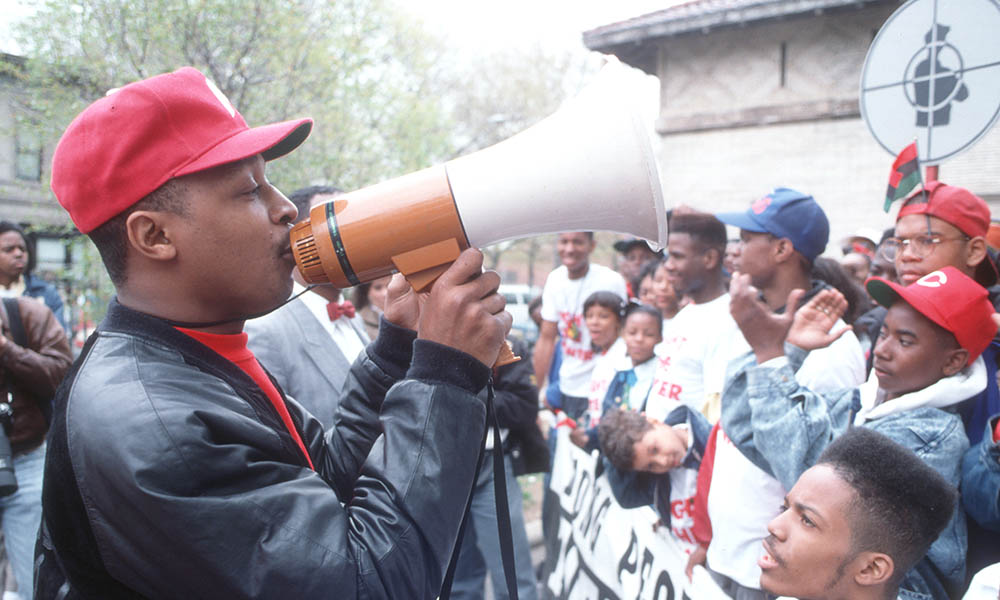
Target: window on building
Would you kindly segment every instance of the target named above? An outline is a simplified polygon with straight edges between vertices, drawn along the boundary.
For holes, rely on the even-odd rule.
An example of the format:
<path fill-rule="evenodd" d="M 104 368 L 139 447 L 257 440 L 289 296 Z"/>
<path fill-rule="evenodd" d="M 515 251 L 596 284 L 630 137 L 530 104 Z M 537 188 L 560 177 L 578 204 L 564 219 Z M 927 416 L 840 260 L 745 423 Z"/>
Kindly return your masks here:
<path fill-rule="evenodd" d="M 41 177 L 42 157 L 42 146 L 40 137 L 37 132 L 26 128 L 19 128 L 16 135 L 15 163 L 16 175 L 18 179 L 33 181 L 40 181 Z"/>

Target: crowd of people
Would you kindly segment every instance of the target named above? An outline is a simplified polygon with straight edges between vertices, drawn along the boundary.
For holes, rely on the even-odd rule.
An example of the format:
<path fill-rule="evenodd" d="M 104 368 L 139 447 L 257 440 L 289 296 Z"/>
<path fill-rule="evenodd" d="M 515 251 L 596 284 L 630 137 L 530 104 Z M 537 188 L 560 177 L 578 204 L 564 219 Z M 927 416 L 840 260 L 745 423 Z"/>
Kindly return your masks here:
<path fill-rule="evenodd" d="M 584 342 L 594 352 L 587 403 L 561 381 L 563 371 L 547 371 L 549 344 L 535 351 L 536 377 L 559 390 L 545 394 L 550 424 L 571 429 L 566 439 L 587 451 L 601 452 L 615 497 L 623 507 L 653 506 L 672 537 L 689 555 L 688 572 L 703 564 L 721 589 L 735 599 L 766 599 L 781 595 L 814 598 L 960 598 L 973 575 L 1000 560 L 1000 402 L 997 395 L 997 250 L 986 243 L 991 213 L 983 200 L 965 189 L 932 180 L 902 202 L 895 225 L 876 241 L 847 240 L 842 263 L 825 257 L 830 228 L 824 210 L 811 195 L 780 187 L 759 198 L 745 212 L 712 214 L 681 206 L 672 211 L 665 257 L 627 240 L 616 245 L 629 294 L 621 294 L 621 282 L 594 291 L 578 256 L 562 256 L 571 239 L 587 239 L 584 233 L 561 234 L 558 245 L 564 265 L 550 275 L 542 296 L 543 329 L 557 329 L 571 349 Z M 812 481 L 840 439 L 855 439 L 923 460 L 922 481 L 893 481 L 890 475 L 911 467 L 883 461 L 886 490 L 876 490 L 879 472 L 867 484 L 848 472 L 839 474 L 856 492 L 844 496 L 851 529 L 830 581 L 795 570 L 796 554 L 838 548 L 829 516 L 816 517 L 814 502 L 797 501 L 795 492 Z M 890 503 L 866 516 L 850 511 L 883 493 Z M 795 518 L 813 531 L 789 542 Z M 856 277 L 857 254 L 864 257 L 865 277 Z M 902 523 L 894 511 L 923 516 Z M 727 225 L 740 232 L 737 243 L 727 239 Z M 559 308 L 544 313 L 547 301 Z"/>
<path fill-rule="evenodd" d="M 0 505 L 4 542 L 20 598 L 246 597 L 483 598 L 488 573 L 495 599 L 538 597 L 517 474 L 548 472 L 555 443 L 572 444 L 599 457 L 614 496 L 623 508 L 651 506 L 660 518 L 659 530 L 688 554 L 687 574 L 702 566 L 731 598 L 955 598 L 996 592 L 1000 557 L 1000 419 L 997 249 L 990 245 L 991 214 L 983 199 L 960 187 L 929 181 L 904 199 L 893 227 L 844 239 L 840 260 L 828 257 L 829 220 L 816 198 L 791 188 L 775 188 L 741 212 L 714 214 L 679 205 L 670 212 L 666 252 L 631 237 L 613 244 L 621 257 L 615 269 L 591 261 L 597 242 L 592 232 L 564 232 L 556 237 L 559 261 L 530 310 L 540 330 L 533 348 L 512 337 L 497 274 L 483 269 L 481 252 L 465 250 L 426 294 L 417 294 L 401 276 L 376 280 L 349 290 L 306 286 L 295 268 L 287 231 L 342 190 L 312 185 L 285 197 L 267 180 L 267 165 L 305 142 L 313 123 L 305 118 L 252 129 L 203 73 L 187 68 L 124 86 L 86 108 L 66 130 L 53 157 L 52 188 L 75 225 L 96 244 L 117 292 L 106 317 L 73 364 L 56 290 L 31 274 L 29 237 L 14 224 L 0 221 L 0 371 L 9 395 L 0 405 Z M 522 361 L 492 368 L 506 339 Z M 543 515 L 543 535 L 552 538 L 554 521 Z"/>

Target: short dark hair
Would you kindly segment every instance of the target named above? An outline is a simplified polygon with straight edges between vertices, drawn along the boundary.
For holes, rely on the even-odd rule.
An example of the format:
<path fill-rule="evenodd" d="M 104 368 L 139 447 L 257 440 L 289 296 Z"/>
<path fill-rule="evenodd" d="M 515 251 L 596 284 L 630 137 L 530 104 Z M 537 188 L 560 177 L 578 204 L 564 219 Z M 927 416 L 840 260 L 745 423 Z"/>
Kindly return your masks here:
<path fill-rule="evenodd" d="M 607 309 L 617 316 L 619 322 L 623 321 L 626 304 L 622 298 L 613 292 L 605 291 L 597 291 L 588 296 L 583 305 L 583 313 L 586 314 L 590 307 L 597 305 Z"/>
<path fill-rule="evenodd" d="M 187 209 L 186 186 L 177 178 L 168 181 L 127 209 L 91 231 L 88 235 L 98 250 L 112 283 L 116 286 L 121 286 L 126 280 L 126 262 L 128 245 L 126 227 L 127 220 L 131 214 L 139 210 L 166 212 L 185 216 Z"/>
<path fill-rule="evenodd" d="M 295 224 L 308 218 L 312 198 L 317 195 L 331 195 L 344 193 L 345 192 L 341 189 L 331 185 L 313 185 L 298 189 L 291 193 L 288 198 L 297 208 L 298 214 L 294 222 Z"/>
<path fill-rule="evenodd" d="M 638 412 L 615 407 L 610 409 L 602 416 L 598 428 L 598 435 L 602 453 L 617 470 L 624 472 L 632 471 L 635 454 L 634 447 L 652 427 L 646 416 Z"/>
<path fill-rule="evenodd" d="M 834 259 L 820 256 L 814 261 L 811 272 L 811 279 L 822 281 L 841 292 L 849 304 L 842 318 L 849 325 L 853 325 L 856 320 L 872 308 L 872 303 L 863 288 L 852 278 L 846 273 L 840 263 Z"/>
<path fill-rule="evenodd" d="M 717 249 L 720 254 L 720 263 L 727 243 L 727 237 L 725 225 L 712 214 L 701 212 L 684 212 L 673 214 L 670 223 L 669 230 L 671 234 L 680 233 L 687 234 L 705 249 Z"/>
<path fill-rule="evenodd" d="M 893 559 L 895 570 L 891 583 L 897 585 L 907 571 L 919 561 L 953 517 L 957 502 L 957 490 L 912 451 L 882 434 L 863 427 L 854 427 L 833 441 L 820 456 L 817 463 L 830 466 L 856 493 L 847 518 L 851 524 L 851 542 L 854 553 L 868 551 L 883 552 Z"/>
<path fill-rule="evenodd" d="M 27 252 L 27 259 L 26 266 L 23 272 L 26 275 L 30 274 L 34 269 L 36 261 L 34 242 L 33 236 L 29 236 L 21 227 L 12 221 L 2 220 L 0 223 L 0 234 L 11 232 L 15 232 L 19 234 L 23 241 Z"/>
<path fill-rule="evenodd" d="M 659 309 L 653 306 L 634 302 L 630 302 L 625 310 L 623 321 L 624 323 L 632 314 L 646 314 L 654 318 L 657 324 L 658 331 L 662 334 L 663 316 Z"/>
<path fill-rule="evenodd" d="M 642 280 L 648 277 L 654 277 L 656 269 L 663 263 L 663 259 L 658 256 L 658 257 L 651 259 L 642 265 L 638 275 L 633 283 L 633 292 L 637 298 Z"/>

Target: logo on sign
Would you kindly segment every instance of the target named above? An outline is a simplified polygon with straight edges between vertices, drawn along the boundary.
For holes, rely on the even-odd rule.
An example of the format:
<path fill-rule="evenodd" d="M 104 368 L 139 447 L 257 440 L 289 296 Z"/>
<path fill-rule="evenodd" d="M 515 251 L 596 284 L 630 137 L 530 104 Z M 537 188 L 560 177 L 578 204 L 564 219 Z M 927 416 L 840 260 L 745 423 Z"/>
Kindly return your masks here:
<path fill-rule="evenodd" d="M 935 165 L 966 150 L 987 133 L 1000 116 L 1000 86 L 995 85 L 1000 75 L 1000 49 L 995 32 L 1000 30 L 1000 0 L 962 0 L 958 2 L 945 2 L 941 0 L 909 0 L 891 15 L 877 34 L 866 57 L 861 80 L 860 105 L 863 118 L 875 139 L 893 156 L 916 139 L 921 165 Z"/>

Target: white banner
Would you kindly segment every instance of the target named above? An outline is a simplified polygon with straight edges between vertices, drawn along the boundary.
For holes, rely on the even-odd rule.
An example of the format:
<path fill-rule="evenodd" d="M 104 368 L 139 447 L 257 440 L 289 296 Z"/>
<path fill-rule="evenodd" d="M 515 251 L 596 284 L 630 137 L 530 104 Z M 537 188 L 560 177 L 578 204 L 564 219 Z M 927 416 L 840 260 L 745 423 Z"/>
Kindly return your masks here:
<path fill-rule="evenodd" d="M 595 477 L 597 459 L 578 448 L 569 440 L 565 428 L 560 428 L 560 438 L 556 448 L 549 493 L 551 502 L 558 498 L 560 513 L 558 528 L 558 545 L 551 543 L 547 546 L 558 551 L 547 557 L 546 589 L 556 598 L 571 600 L 681 600 L 729 600 L 701 566 L 695 569 L 693 581 L 689 581 L 684 572 L 688 557 L 665 527 L 653 528 L 658 518 L 650 506 L 628 510 L 618 505 L 604 476 Z"/>

